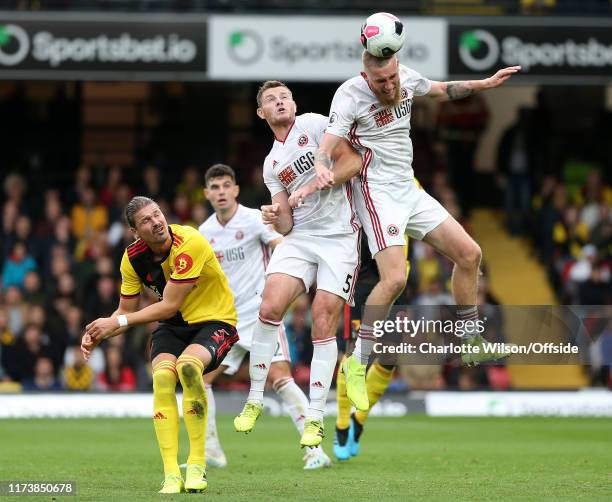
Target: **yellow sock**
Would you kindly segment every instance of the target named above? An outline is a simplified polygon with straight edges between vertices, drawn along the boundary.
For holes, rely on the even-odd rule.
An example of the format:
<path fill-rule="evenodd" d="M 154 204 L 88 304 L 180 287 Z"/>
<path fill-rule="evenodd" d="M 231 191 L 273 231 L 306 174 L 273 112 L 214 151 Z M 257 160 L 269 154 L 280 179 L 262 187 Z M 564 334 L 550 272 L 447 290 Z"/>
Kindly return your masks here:
<path fill-rule="evenodd" d="M 366 385 L 370 407 L 368 411 L 362 411 L 356 410 L 355 417 L 360 424 L 364 424 L 368 417 L 369 412 L 376 403 L 385 392 L 393 377 L 394 369 L 388 370 L 378 363 L 374 363 L 369 369 L 366 376 Z"/>
<path fill-rule="evenodd" d="M 176 390 L 177 376 L 175 363 L 171 361 L 160 361 L 153 369 L 153 385 L 154 407 L 153 422 L 163 462 L 165 475 L 173 474 L 180 475 L 180 471 L 177 459 L 178 453 L 179 425 L 179 416 L 176 398 Z"/>
<path fill-rule="evenodd" d="M 340 429 L 347 429 L 349 426 L 351 407 L 351 403 L 347 396 L 346 389 L 346 381 L 344 373 L 342 371 L 338 371 L 337 376 L 337 409 L 338 407 L 336 426 Z M 344 355 L 342 359 L 341 364 L 347 359 L 347 355 Z"/>
<path fill-rule="evenodd" d="M 188 355 L 181 355 L 177 361 L 177 370 L 183 389 L 183 414 L 185 426 L 188 433 L 190 444 L 189 456 L 187 460 L 187 464 L 194 464 L 205 465 L 205 442 L 207 415 L 208 407 L 205 387 L 202 375 L 203 371 L 203 364 L 198 358 Z"/>

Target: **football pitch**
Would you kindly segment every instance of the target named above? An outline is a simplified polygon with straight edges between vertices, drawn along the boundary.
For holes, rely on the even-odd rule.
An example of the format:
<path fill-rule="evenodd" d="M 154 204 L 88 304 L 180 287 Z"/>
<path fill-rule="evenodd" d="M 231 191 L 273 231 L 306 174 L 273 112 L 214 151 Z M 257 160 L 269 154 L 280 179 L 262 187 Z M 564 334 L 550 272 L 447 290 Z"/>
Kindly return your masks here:
<path fill-rule="evenodd" d="M 162 469 L 151 419 L 37 419 L 0 421 L 0 479 L 4 481 L 77 481 L 77 500 L 130 500 L 204 498 L 210 500 L 237 501 L 305 500 L 320 501 L 408 500 L 544 500 L 609 500 L 612 495 L 612 420 L 591 418 L 432 418 L 420 414 L 402 418 L 372 418 L 365 426 L 361 455 L 343 463 L 334 462 L 332 469 L 303 472 L 297 433 L 287 418 L 261 417 L 253 433 L 246 436 L 233 432 L 229 415 L 218 417 L 219 431 L 229 462 L 228 468 L 208 470 L 209 488 L 205 494 L 155 495 L 162 480 Z M 324 446 L 331 458 L 334 421 L 329 418 Z M 180 462 L 184 461 L 187 450 L 187 435 L 181 429 Z M 39 501 L 51 497 L 27 497 Z M 22 500 L 26 497 L 12 497 L 8 500 Z"/>

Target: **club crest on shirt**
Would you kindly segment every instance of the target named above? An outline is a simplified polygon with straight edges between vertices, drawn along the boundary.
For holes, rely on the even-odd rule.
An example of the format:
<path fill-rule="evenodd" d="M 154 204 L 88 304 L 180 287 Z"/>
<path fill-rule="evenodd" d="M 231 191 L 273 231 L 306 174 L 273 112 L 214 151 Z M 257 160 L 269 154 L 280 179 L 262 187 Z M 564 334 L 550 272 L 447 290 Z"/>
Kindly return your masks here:
<path fill-rule="evenodd" d="M 406 88 L 402 87 L 401 90 L 401 98 L 402 100 L 407 98 L 408 97 L 408 93 Z"/>
<path fill-rule="evenodd" d="M 397 226 L 393 224 L 392 224 L 387 227 L 387 233 L 391 236 L 395 236 L 399 234 L 399 230 Z"/>
<path fill-rule="evenodd" d="M 301 134 L 303 135 L 300 135 L 297 141 L 298 146 L 303 147 L 307 145 L 309 140 L 308 141 L 308 136 L 305 134 Z"/>
<path fill-rule="evenodd" d="M 244 232 L 240 230 L 238 230 L 235 235 L 235 239 L 238 240 L 242 240 L 244 237 Z"/>

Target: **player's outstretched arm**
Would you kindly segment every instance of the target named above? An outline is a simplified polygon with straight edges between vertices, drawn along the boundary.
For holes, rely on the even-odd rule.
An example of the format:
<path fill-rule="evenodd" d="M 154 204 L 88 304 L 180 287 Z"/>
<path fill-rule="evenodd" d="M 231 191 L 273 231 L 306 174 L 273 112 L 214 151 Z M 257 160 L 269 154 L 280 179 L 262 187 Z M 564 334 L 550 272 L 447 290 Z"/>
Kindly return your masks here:
<path fill-rule="evenodd" d="M 283 191 L 274 195 L 272 199 L 272 204 L 261 206 L 263 224 L 272 225 L 275 230 L 280 234 L 285 235 L 289 233 L 293 227 L 293 219 L 291 206 L 289 204 L 289 197 L 287 192 Z"/>
<path fill-rule="evenodd" d="M 492 76 L 485 79 L 477 80 L 444 82 L 432 81 L 431 89 L 427 96 L 435 99 L 441 101 L 455 100 L 464 98 L 476 92 L 501 86 L 505 82 L 513 75 L 521 70 L 521 66 L 513 66 L 499 70 Z"/>
<path fill-rule="evenodd" d="M 191 291 L 193 287 L 192 283 L 185 284 L 172 282 L 168 282 L 164 288 L 163 297 L 161 301 L 148 306 L 141 310 L 125 314 L 126 326 L 145 324 L 150 322 L 161 321 L 171 318 L 179 309 L 186 297 Z M 119 320 L 119 315 L 105 318 L 100 318 L 87 325 L 86 330 L 86 335 L 89 335 L 93 341 L 100 339 L 104 339 L 116 335 L 115 331 L 121 327 Z"/>

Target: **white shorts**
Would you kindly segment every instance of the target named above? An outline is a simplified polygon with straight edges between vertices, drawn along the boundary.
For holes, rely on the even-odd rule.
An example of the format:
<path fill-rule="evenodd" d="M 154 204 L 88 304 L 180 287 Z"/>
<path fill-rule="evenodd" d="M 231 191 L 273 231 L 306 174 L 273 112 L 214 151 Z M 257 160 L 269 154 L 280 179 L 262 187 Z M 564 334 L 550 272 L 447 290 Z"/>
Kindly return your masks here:
<path fill-rule="evenodd" d="M 355 183 L 354 196 L 356 210 L 368 240 L 368 245 L 372 256 L 388 247 L 397 245 L 404 246 L 405 242 L 404 234 L 407 232 L 410 237 L 422 240 L 425 236 L 448 218 L 449 214 L 439 202 L 416 184 L 414 180 L 384 184 L 377 184 L 363 183 L 358 179 Z"/>
<path fill-rule="evenodd" d="M 254 327 L 257 320 L 257 316 L 255 316 L 252 322 L 237 325 L 238 333 L 240 337 L 239 341 L 234 344 L 223 360 L 221 364 L 228 367 L 224 370 L 224 374 L 232 375 L 237 372 L 246 354 L 250 352 Z M 279 325 L 277 346 L 271 362 L 273 363 L 281 361 L 286 361 L 290 363 L 291 359 L 285 329 L 283 323 Z"/>
<path fill-rule="evenodd" d="M 291 233 L 284 238 L 281 244 L 276 247 L 266 271 L 266 275 L 274 273 L 283 273 L 302 280 L 307 292 L 315 281 L 318 289 L 330 292 L 342 298 L 348 303 L 352 305 L 359 267 L 360 245 L 360 231 L 354 233 L 328 236 L 315 236 L 297 233 Z"/>

